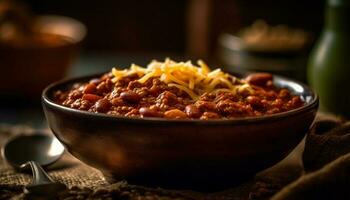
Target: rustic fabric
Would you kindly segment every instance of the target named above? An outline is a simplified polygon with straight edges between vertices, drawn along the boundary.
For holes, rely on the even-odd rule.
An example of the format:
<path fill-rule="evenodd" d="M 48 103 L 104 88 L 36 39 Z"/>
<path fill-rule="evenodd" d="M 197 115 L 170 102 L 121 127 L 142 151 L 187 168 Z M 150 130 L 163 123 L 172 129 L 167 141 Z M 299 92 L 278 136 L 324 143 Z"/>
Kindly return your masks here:
<path fill-rule="evenodd" d="M 121 181 L 113 184 L 108 183 L 99 171 L 84 164 L 75 159 L 67 153 L 56 163 L 48 168 L 49 173 L 52 178 L 67 185 L 68 189 L 56 195 L 58 199 L 223 199 L 248 199 L 252 200 L 269 199 L 279 200 L 300 199 L 349 199 L 348 190 L 350 179 L 350 153 L 350 123 L 344 123 L 336 118 L 325 115 L 319 115 L 313 128 L 306 138 L 305 147 L 303 142 L 286 158 L 281 162 L 274 166 L 262 172 L 258 173 L 254 179 L 243 183 L 239 186 L 215 193 L 207 193 L 191 191 L 184 191 L 168 190 L 160 188 L 149 188 L 141 186 L 131 185 L 125 181 Z M 31 175 L 18 172 L 11 167 L 0 157 L 0 199 L 25 199 L 23 192 L 23 186 L 30 183 L 31 179 Z M 29 134 L 34 131 L 30 127 L 22 126 L 6 126 L 4 125 L 0 127 L 0 147 L 4 144 L 8 138 L 12 137 L 19 134 Z"/>
<path fill-rule="evenodd" d="M 313 199 L 346 200 L 350 199 L 350 192 L 349 188 L 350 182 L 350 155 L 349 153 L 345 155 L 338 158 L 325 166 L 319 170 L 312 172 L 302 176 L 291 184 L 285 187 L 278 193 L 271 200 L 306 200 Z"/>
<path fill-rule="evenodd" d="M 350 191 L 348 187 L 350 184 L 350 122 L 343 123 L 342 121 L 335 119 L 331 119 L 323 117 L 318 119 L 313 128 L 306 137 L 305 149 L 303 153 L 303 162 L 305 174 L 291 184 L 283 188 L 279 193 L 274 196 L 273 200 L 316 199 L 350 199 Z"/>

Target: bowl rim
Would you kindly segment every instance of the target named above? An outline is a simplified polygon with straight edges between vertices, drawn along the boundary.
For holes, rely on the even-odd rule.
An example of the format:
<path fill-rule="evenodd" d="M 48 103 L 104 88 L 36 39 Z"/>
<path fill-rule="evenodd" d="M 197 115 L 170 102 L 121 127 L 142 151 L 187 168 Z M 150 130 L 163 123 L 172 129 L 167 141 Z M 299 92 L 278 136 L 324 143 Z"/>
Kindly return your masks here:
<path fill-rule="evenodd" d="M 69 28 L 71 31 L 69 35 L 70 36 L 61 33 L 63 32 L 57 33 L 51 32 L 54 30 L 46 31 L 41 30 L 42 33 L 47 33 L 54 34 L 66 37 L 73 41 L 70 42 L 74 44 L 82 42 L 85 38 L 87 34 L 87 28 L 84 23 L 83 23 L 77 19 L 67 16 L 51 14 L 45 14 L 43 15 L 38 15 L 36 19 L 36 26 L 40 27 L 40 28 L 51 25 L 52 26 L 58 26 L 62 24 L 66 24 L 64 25 Z"/>
<path fill-rule="evenodd" d="M 55 102 L 49 97 L 49 92 L 56 88 L 59 88 L 63 86 L 72 84 L 98 77 L 106 73 L 98 73 L 96 74 L 88 75 L 79 77 L 67 78 L 55 82 L 49 85 L 43 90 L 41 98 L 43 107 L 49 106 L 56 109 L 73 114 L 78 114 L 87 117 L 93 117 L 101 119 L 107 119 L 115 121 L 142 122 L 140 123 L 175 123 L 198 124 L 234 124 L 251 123 L 267 121 L 273 120 L 277 120 L 282 118 L 289 117 L 305 112 L 314 108 L 318 108 L 319 101 L 319 97 L 317 93 L 313 91 L 310 87 L 303 83 L 292 79 L 277 75 L 272 74 L 275 78 L 296 84 L 300 86 L 312 96 L 313 98 L 308 102 L 304 105 L 298 108 L 283 112 L 274 114 L 259 116 L 261 117 L 246 117 L 230 119 L 211 119 L 207 120 L 195 119 L 171 119 L 151 117 L 142 118 L 140 117 L 131 117 L 110 115 L 103 113 L 95 113 L 87 111 L 66 107 Z"/>
<path fill-rule="evenodd" d="M 251 54 L 259 56 L 275 56 L 273 57 L 280 56 L 293 56 L 293 57 L 310 48 L 310 45 L 312 41 L 312 37 L 311 33 L 307 32 L 306 41 L 304 45 L 299 48 L 293 49 L 294 48 L 286 49 L 270 49 L 254 48 L 250 48 L 248 44 L 237 34 L 239 33 L 231 33 L 225 32 L 227 33 L 222 33 L 217 40 L 218 43 L 221 47 L 226 49 L 230 51 L 235 51 L 240 52 L 244 51 Z"/>

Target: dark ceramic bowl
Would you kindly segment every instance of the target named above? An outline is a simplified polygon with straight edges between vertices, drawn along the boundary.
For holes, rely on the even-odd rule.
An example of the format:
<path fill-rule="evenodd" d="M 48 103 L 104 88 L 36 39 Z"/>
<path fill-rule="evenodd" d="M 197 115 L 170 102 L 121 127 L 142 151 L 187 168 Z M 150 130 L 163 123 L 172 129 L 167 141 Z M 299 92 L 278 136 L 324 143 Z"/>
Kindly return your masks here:
<path fill-rule="evenodd" d="M 226 120 L 171 120 L 159 118 L 137 118 L 119 117 L 82 111 L 65 107 L 54 102 L 53 93 L 58 90 L 66 89 L 74 83 L 79 82 L 85 82 L 96 76 L 91 76 L 54 83 L 45 89 L 42 96 L 42 100 L 46 118 L 51 129 L 56 136 L 66 147 L 69 152 L 85 163 L 99 169 L 106 175 L 120 180 L 124 178 L 130 182 L 156 186 L 208 190 L 213 190 L 235 184 L 263 169 L 273 165 L 285 157 L 301 140 L 312 124 L 318 107 L 318 96 L 305 85 L 294 81 L 276 76 L 274 81 L 277 86 L 287 88 L 305 100 L 305 105 L 297 109 L 282 113 L 267 116 Z"/>

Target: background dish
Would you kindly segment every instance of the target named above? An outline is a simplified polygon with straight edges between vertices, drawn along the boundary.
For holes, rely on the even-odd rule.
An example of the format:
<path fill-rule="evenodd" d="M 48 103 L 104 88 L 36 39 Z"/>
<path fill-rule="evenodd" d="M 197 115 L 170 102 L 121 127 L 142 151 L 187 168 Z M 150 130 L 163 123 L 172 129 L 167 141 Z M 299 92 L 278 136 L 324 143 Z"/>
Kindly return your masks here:
<path fill-rule="evenodd" d="M 221 62 L 230 70 L 236 70 L 236 72 L 268 72 L 293 78 L 305 82 L 306 61 L 311 41 L 308 41 L 303 47 L 296 49 L 288 49 L 276 50 L 278 49 L 270 50 L 261 48 L 259 49 L 251 49 L 242 38 L 237 35 L 225 33 L 218 38 L 218 56 Z"/>
<path fill-rule="evenodd" d="M 29 99 L 37 97 L 45 87 L 52 82 L 63 78 L 69 67 L 77 54 L 79 45 L 86 35 L 86 27 L 80 22 L 74 19 L 68 17 L 52 15 L 44 15 L 36 18 L 34 25 L 40 34 L 48 34 L 57 36 L 65 40 L 65 43 L 54 45 L 32 45 L 28 46 L 24 45 L 20 46 L 0 45 L 0 67 L 2 72 L 0 76 L 0 95 L 7 97 L 17 97 Z"/>

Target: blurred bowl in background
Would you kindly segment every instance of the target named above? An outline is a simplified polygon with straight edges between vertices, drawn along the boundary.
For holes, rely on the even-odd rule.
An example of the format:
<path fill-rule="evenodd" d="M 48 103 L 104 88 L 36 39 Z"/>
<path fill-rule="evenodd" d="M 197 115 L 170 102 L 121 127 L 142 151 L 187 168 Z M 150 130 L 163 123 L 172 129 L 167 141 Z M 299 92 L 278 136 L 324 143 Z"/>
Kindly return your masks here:
<path fill-rule="evenodd" d="M 240 36 L 227 33 L 223 33 L 218 40 L 218 57 L 223 66 L 226 66 L 226 70 L 237 72 L 268 72 L 281 75 L 302 81 L 305 81 L 306 71 L 306 64 L 308 53 L 310 49 L 310 43 L 311 37 L 308 36 L 307 42 L 299 47 L 295 45 L 289 47 L 282 42 L 278 43 L 270 39 L 267 42 L 262 40 L 261 45 L 254 46 L 241 37 Z M 269 46 L 268 42 L 272 43 Z"/>
<path fill-rule="evenodd" d="M 0 78 L 0 96 L 5 97 L 33 98 L 40 97 L 41 92 L 45 86 L 52 82 L 63 78 L 77 53 L 80 45 L 86 34 L 86 27 L 80 22 L 74 19 L 68 17 L 51 15 L 43 15 L 37 17 L 33 25 L 38 34 L 33 37 L 33 41 L 29 42 L 19 43 L 14 42 L 10 44 L 0 44 L 0 67 L 1 71 Z"/>

